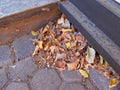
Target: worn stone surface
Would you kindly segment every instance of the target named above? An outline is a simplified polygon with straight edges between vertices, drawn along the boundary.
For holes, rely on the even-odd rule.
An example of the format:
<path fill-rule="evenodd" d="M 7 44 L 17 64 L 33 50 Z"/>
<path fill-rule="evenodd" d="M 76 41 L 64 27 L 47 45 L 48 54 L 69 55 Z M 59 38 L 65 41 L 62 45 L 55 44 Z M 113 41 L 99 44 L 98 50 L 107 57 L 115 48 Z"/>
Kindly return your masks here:
<path fill-rule="evenodd" d="M 86 79 L 86 85 L 89 90 L 95 90 L 95 88 L 90 81 L 91 80 Z"/>
<path fill-rule="evenodd" d="M 7 64 L 12 62 L 11 57 L 10 59 L 11 51 L 11 50 L 9 46 L 7 45 L 3 45 L 5 46 L 0 46 L 0 66 L 4 66 L 4 64 Z"/>
<path fill-rule="evenodd" d="M 69 82 L 81 82 L 82 81 L 82 77 L 80 73 L 78 73 L 80 72 L 75 70 L 71 71 L 65 70 L 61 72 L 61 77 L 62 77 L 64 81 Z"/>
<path fill-rule="evenodd" d="M 17 62 L 15 66 L 11 66 L 9 67 L 10 73 L 10 77 L 11 79 L 16 81 L 17 80 L 19 79 L 25 81 L 27 80 L 29 76 L 31 76 L 34 71 L 36 71 L 37 67 L 32 58 L 30 57 L 29 57 L 25 59 L 18 62 Z"/>
<path fill-rule="evenodd" d="M 110 89 L 111 90 L 120 90 L 120 82 L 118 85 Z"/>
<path fill-rule="evenodd" d="M 7 82 L 7 78 L 6 73 L 4 69 L 0 69 L 0 90 L 1 90 L 1 89 L 5 84 Z"/>
<path fill-rule="evenodd" d="M 60 90 L 85 90 L 84 86 L 82 85 L 80 84 L 82 83 L 63 83 L 61 87 L 60 86 Z"/>
<path fill-rule="evenodd" d="M 58 0 L 11 0 L 13 1 L 9 0 L 0 0 L 0 17 L 2 17 L 9 16 L 9 15 L 17 13 L 23 11 L 37 7 L 38 7 L 49 4 L 53 2 L 56 2 Z"/>
<path fill-rule="evenodd" d="M 23 58 L 32 54 L 34 50 L 34 46 L 31 40 L 29 39 L 33 37 L 30 35 L 26 35 L 28 36 L 24 36 L 18 39 L 13 42 L 13 45 L 16 56 L 17 60 L 21 58 Z"/>
<path fill-rule="evenodd" d="M 36 72 L 30 83 L 32 90 L 57 90 L 57 89 L 59 86 L 61 82 L 61 81 L 58 75 L 54 69 L 39 69 L 38 72 Z"/>
<path fill-rule="evenodd" d="M 29 89 L 26 83 L 21 83 L 15 82 L 11 82 L 6 88 L 5 90 L 29 90 Z"/>
<path fill-rule="evenodd" d="M 90 69 L 90 76 L 95 84 L 99 90 L 109 90 L 109 79 L 108 79 L 99 71 L 94 69 Z"/>

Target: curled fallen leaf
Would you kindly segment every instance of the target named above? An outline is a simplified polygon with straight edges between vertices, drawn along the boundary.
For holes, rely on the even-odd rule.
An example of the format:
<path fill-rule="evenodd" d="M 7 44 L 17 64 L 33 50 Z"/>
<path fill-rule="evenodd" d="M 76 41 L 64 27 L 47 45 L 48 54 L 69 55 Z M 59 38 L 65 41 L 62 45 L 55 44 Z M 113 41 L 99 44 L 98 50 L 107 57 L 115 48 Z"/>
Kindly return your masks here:
<path fill-rule="evenodd" d="M 83 68 L 84 67 L 86 62 L 85 63 L 85 58 L 82 58 L 80 62 L 80 67 Z"/>
<path fill-rule="evenodd" d="M 84 78 L 88 78 L 89 76 L 86 70 L 81 69 L 79 70 L 81 74 Z"/>
<path fill-rule="evenodd" d="M 69 42 L 66 43 L 66 48 L 69 49 L 70 49 L 71 45 L 71 43 Z"/>
<path fill-rule="evenodd" d="M 110 81 L 109 87 L 111 88 L 117 86 L 117 85 L 119 82 L 116 78 L 112 78 Z"/>
<path fill-rule="evenodd" d="M 110 78 L 110 74 L 107 72 L 103 72 L 104 76 L 108 78 L 109 80 Z"/>
<path fill-rule="evenodd" d="M 65 68 L 66 64 L 66 62 L 64 61 L 56 61 L 55 64 L 56 67 L 61 68 Z"/>
<path fill-rule="evenodd" d="M 38 32 L 37 32 L 33 30 L 32 29 L 31 34 L 34 36 L 38 36 Z"/>
<path fill-rule="evenodd" d="M 50 47 L 51 53 L 54 53 L 56 48 L 56 46 L 52 46 Z"/>
<path fill-rule="evenodd" d="M 95 55 L 95 50 L 93 48 L 89 47 L 88 46 L 86 59 L 88 63 L 94 63 Z"/>
<path fill-rule="evenodd" d="M 58 18 L 57 24 L 63 24 L 64 22 L 64 18 L 60 18 L 59 20 Z"/>
<path fill-rule="evenodd" d="M 63 33 L 72 32 L 72 29 L 64 29 L 63 27 L 62 31 Z"/>
<path fill-rule="evenodd" d="M 80 61 L 79 60 L 78 58 L 77 60 L 72 63 L 67 63 L 68 70 L 70 71 L 71 70 L 75 70 L 77 67 Z"/>
<path fill-rule="evenodd" d="M 36 53 L 37 55 L 38 49 L 39 51 L 39 46 L 37 44 L 35 48 L 35 49 L 32 55 L 33 57 Z"/>
<path fill-rule="evenodd" d="M 43 49 L 43 41 L 38 41 L 38 47 L 41 49 Z"/>

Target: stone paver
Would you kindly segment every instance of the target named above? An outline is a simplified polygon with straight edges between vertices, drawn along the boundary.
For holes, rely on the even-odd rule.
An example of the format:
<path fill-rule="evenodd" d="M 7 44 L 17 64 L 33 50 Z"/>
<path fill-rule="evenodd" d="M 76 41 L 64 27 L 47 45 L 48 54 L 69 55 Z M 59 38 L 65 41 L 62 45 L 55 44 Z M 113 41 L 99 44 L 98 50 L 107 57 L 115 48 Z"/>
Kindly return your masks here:
<path fill-rule="evenodd" d="M 99 71 L 94 69 L 90 69 L 90 76 L 95 84 L 99 90 L 109 90 L 109 79 L 108 79 Z"/>
<path fill-rule="evenodd" d="M 34 50 L 34 46 L 31 40 L 29 39 L 33 37 L 30 35 L 26 35 L 28 36 L 24 36 L 18 39 L 13 42 L 14 52 L 15 50 L 17 60 L 21 58 L 23 58 L 32 54 Z"/>
<path fill-rule="evenodd" d="M 120 90 L 120 83 L 115 87 L 114 87 L 109 90 Z"/>
<path fill-rule="evenodd" d="M 1 89 L 5 84 L 7 82 L 7 78 L 6 73 L 4 69 L 0 69 L 0 90 L 1 90 Z"/>
<path fill-rule="evenodd" d="M 31 75 L 35 70 L 36 72 L 37 66 L 36 65 L 31 57 L 29 57 L 16 63 L 16 66 L 11 66 L 9 67 L 10 73 L 10 78 L 14 80 L 18 80 L 18 79 L 26 81 L 28 78 L 28 76 L 32 76 Z"/>
<path fill-rule="evenodd" d="M 78 73 L 80 72 L 75 70 L 71 71 L 65 70 L 61 72 L 61 76 L 65 82 L 81 82 L 82 81 L 82 77 L 80 73 Z"/>
<path fill-rule="evenodd" d="M 13 82 L 11 83 L 7 86 L 5 90 L 29 90 L 29 89 L 26 83 L 23 83 Z"/>
<path fill-rule="evenodd" d="M 10 59 L 11 51 L 11 50 L 9 46 L 7 45 L 3 45 L 5 46 L 0 46 L 0 66 L 4 66 L 4 64 L 7 64 L 12 62 L 11 57 Z"/>
<path fill-rule="evenodd" d="M 91 84 L 90 80 L 86 79 L 86 85 L 89 90 L 95 90 L 95 87 Z"/>
<path fill-rule="evenodd" d="M 61 81 L 58 75 L 54 69 L 39 69 L 37 73 L 36 72 L 30 83 L 32 90 L 57 90 L 61 82 Z"/>
<path fill-rule="evenodd" d="M 61 87 L 60 86 L 60 90 L 85 90 L 85 89 L 82 84 L 81 86 L 81 83 L 63 83 Z"/>

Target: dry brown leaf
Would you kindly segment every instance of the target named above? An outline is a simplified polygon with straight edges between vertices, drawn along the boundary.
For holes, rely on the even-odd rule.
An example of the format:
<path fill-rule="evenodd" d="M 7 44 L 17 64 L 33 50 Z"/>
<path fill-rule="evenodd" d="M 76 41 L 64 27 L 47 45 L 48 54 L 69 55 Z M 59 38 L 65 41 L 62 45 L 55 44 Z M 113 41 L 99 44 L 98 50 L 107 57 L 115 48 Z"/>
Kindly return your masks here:
<path fill-rule="evenodd" d="M 78 58 L 75 62 L 71 63 L 67 63 L 68 70 L 70 71 L 71 70 L 75 70 L 76 69 L 78 65 L 80 60 Z"/>
<path fill-rule="evenodd" d="M 107 72 L 103 72 L 104 76 L 108 78 L 109 80 L 110 78 L 110 74 Z"/>
<path fill-rule="evenodd" d="M 38 49 L 39 51 L 39 46 L 37 44 L 35 48 L 35 49 L 32 55 L 33 57 L 36 53 L 37 55 Z"/>
<path fill-rule="evenodd" d="M 72 32 L 72 29 L 64 29 L 63 27 L 62 31 L 63 33 Z"/>
<path fill-rule="evenodd" d="M 78 44 L 77 43 L 76 41 L 72 41 L 71 43 L 71 47 L 74 47 Z"/>
<path fill-rule="evenodd" d="M 85 58 L 82 58 L 80 62 L 80 68 L 83 68 L 84 67 L 86 62 L 85 63 Z"/>
<path fill-rule="evenodd" d="M 56 48 L 56 46 L 51 46 L 50 49 L 51 52 L 54 53 Z"/>
<path fill-rule="evenodd" d="M 55 64 L 56 67 L 61 68 L 65 68 L 66 64 L 66 62 L 64 61 L 56 61 Z"/>
<path fill-rule="evenodd" d="M 94 65 L 93 69 L 94 68 L 98 70 L 104 71 L 105 68 L 102 66 L 98 65 Z"/>
<path fill-rule="evenodd" d="M 86 59 L 88 63 L 94 63 L 95 55 L 95 50 L 93 48 L 89 47 L 88 46 Z"/>
<path fill-rule="evenodd" d="M 44 28 L 42 33 L 44 34 L 46 32 L 50 29 L 49 25 L 46 25 L 45 28 Z"/>
<path fill-rule="evenodd" d="M 117 85 L 120 81 L 119 82 L 116 78 L 112 78 L 110 81 L 109 87 L 111 88 L 117 86 Z"/>

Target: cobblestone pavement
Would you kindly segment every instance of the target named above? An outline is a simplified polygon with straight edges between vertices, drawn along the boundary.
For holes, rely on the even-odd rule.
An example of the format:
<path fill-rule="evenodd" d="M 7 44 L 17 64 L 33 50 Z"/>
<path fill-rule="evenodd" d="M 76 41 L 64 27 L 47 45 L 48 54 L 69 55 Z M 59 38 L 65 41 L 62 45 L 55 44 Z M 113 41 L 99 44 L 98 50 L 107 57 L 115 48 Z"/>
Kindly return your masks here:
<path fill-rule="evenodd" d="M 88 79 L 84 79 L 79 72 L 79 71 L 76 70 L 72 71 L 68 71 L 66 70 L 61 72 L 55 69 L 39 68 L 37 66 L 34 61 L 34 60 L 31 56 L 32 53 L 34 49 L 34 47 L 31 41 L 29 39 L 33 37 L 31 35 L 28 35 L 21 37 L 13 41 L 14 42 L 8 45 L 1 45 L 0 48 L 0 90 L 109 90 L 109 80 L 102 75 L 99 71 L 92 69 L 90 71 L 90 77 L 92 77 Z M 111 89 L 112 90 L 120 90 L 120 85 L 117 86 Z"/>

